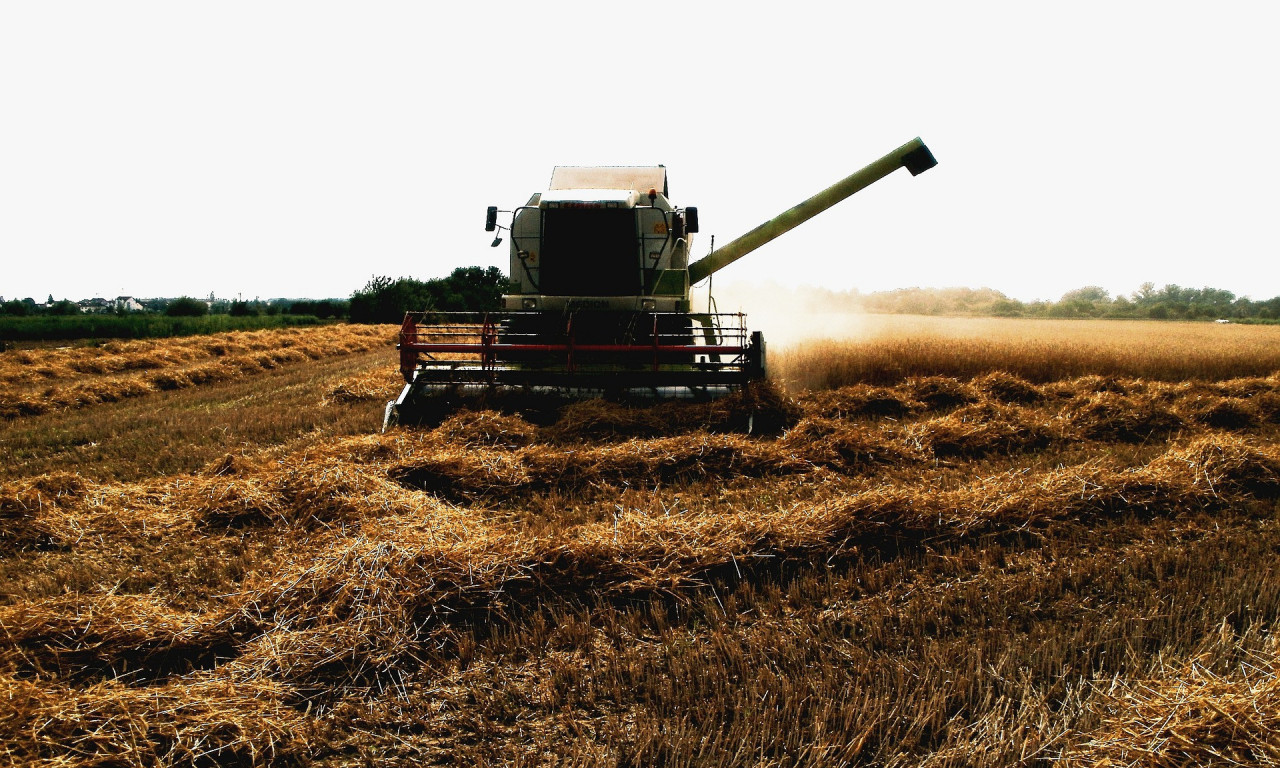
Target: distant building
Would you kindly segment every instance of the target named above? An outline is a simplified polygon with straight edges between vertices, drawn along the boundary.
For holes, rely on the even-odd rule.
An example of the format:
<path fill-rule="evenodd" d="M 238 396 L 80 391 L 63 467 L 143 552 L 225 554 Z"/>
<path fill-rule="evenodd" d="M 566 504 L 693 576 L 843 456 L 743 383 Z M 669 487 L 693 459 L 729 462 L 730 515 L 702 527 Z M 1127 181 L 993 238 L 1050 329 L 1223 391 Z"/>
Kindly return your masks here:
<path fill-rule="evenodd" d="M 112 311 L 114 305 L 110 301 L 104 298 L 99 297 L 97 298 L 86 299 L 76 302 L 81 312 L 86 313 L 104 313 Z"/>
<path fill-rule="evenodd" d="M 123 312 L 138 312 L 145 311 L 145 307 L 132 296 L 120 296 L 115 299 L 115 310 Z"/>

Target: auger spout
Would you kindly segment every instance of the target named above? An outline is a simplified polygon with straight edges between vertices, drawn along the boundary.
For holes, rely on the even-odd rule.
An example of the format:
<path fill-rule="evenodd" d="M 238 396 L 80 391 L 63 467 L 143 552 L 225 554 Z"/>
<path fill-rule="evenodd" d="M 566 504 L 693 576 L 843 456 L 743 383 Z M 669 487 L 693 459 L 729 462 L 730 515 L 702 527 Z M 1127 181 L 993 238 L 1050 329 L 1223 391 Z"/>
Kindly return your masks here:
<path fill-rule="evenodd" d="M 901 167 L 907 168 L 914 177 L 937 164 L 927 146 L 917 137 L 840 181 L 719 248 L 688 266 L 690 284 L 696 283 L 879 180 Z"/>

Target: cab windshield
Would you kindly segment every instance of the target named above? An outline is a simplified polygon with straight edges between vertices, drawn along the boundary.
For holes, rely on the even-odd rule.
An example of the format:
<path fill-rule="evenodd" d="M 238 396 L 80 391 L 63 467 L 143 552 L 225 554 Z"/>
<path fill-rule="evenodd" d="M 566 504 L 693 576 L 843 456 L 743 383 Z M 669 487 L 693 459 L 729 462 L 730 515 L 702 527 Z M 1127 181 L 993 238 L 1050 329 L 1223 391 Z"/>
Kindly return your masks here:
<path fill-rule="evenodd" d="M 642 287 L 634 209 L 618 208 L 567 209 L 559 208 L 542 210 L 542 238 L 540 260 L 540 291 L 548 295 L 591 296 L 639 295 Z"/>

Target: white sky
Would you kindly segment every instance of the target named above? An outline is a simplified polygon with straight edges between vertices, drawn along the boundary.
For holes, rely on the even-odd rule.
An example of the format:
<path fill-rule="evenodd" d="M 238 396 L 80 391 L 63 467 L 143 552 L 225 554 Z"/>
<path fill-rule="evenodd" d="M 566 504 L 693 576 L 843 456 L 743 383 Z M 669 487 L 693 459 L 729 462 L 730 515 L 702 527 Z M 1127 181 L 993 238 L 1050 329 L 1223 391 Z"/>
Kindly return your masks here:
<path fill-rule="evenodd" d="M 485 205 L 513 208 L 546 185 L 553 165 L 668 165 L 673 202 L 700 207 L 702 229 L 694 254 L 706 253 L 711 233 L 722 244 L 915 136 L 924 137 L 941 164 L 919 178 L 900 171 L 727 269 L 716 280 L 877 291 L 910 286 L 990 286 L 1020 299 L 1051 298 L 1087 283 L 1129 294 L 1143 281 L 1223 288 L 1258 299 L 1280 295 L 1276 135 L 1280 5 L 1264 2 L 884 3 L 242 2 L 0 2 L 0 296 L 207 295 L 345 297 L 375 274 L 429 278 L 465 265 L 507 265 L 507 245 L 492 250 L 482 226 Z"/>

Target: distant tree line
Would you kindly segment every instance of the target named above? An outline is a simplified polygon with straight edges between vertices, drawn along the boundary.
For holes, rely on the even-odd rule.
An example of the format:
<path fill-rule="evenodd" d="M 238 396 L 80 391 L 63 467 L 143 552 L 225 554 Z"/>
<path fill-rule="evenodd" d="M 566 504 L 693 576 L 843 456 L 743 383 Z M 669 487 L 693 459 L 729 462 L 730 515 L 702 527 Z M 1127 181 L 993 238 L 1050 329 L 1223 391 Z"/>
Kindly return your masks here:
<path fill-rule="evenodd" d="M 172 317 L 198 317 L 218 315 L 241 317 L 290 315 L 315 317 L 321 319 L 345 318 L 349 310 L 349 301 L 342 299 L 299 299 L 239 300 L 199 299 L 188 296 L 174 298 L 141 299 L 141 311 L 131 311 L 118 306 L 104 310 L 91 307 L 87 309 L 76 302 L 66 299 L 39 304 L 31 298 L 0 301 L 0 316 L 9 317 L 69 316 L 84 314 L 111 314 L 118 315 L 157 314 Z"/>
<path fill-rule="evenodd" d="M 473 267 L 456 268 L 448 277 L 421 281 L 410 277 L 392 278 L 384 276 L 373 276 L 364 288 L 353 293 L 349 303 L 350 322 L 367 323 L 401 323 L 406 311 L 486 311 L 500 308 L 502 295 L 507 292 L 508 281 L 504 273 L 497 267 Z"/>
<path fill-rule="evenodd" d="M 1087 286 L 1067 292 L 1056 302 L 1034 302 L 1022 306 L 1021 313 L 1029 315 L 1042 314 L 1053 317 L 1109 317 L 1195 320 L 1199 319 L 1280 320 L 1280 296 L 1260 301 L 1238 296 L 1230 291 L 1208 287 L 1192 288 L 1169 283 L 1159 288 L 1147 281 L 1131 294 L 1111 296 L 1107 291 L 1097 286 Z M 1015 301 L 1008 309 L 1017 315 L 1020 309 Z"/>
<path fill-rule="evenodd" d="M 18 317 L 42 315 L 72 315 L 80 313 L 80 307 L 74 302 L 67 299 L 54 301 L 51 295 L 44 305 L 39 304 L 32 298 L 16 299 L 0 302 L 0 316 L 9 316 Z"/>
<path fill-rule="evenodd" d="M 867 294 L 822 288 L 806 291 L 805 304 L 816 311 L 859 311 L 900 314 L 1076 318 L 1226 319 L 1252 321 L 1280 321 L 1280 296 L 1262 301 L 1237 296 L 1230 291 L 1207 287 L 1193 289 L 1170 283 L 1159 288 L 1149 281 L 1130 294 L 1113 296 L 1101 286 L 1086 286 L 1069 291 L 1056 301 L 1019 301 L 991 288 L 908 288 Z M 399 323 L 407 310 L 486 311 L 500 308 L 502 295 L 508 291 L 508 279 L 498 267 L 458 267 L 448 277 L 420 280 L 408 277 L 373 276 L 362 289 L 354 291 L 349 299 L 320 299 L 218 300 L 187 297 L 141 300 L 145 312 L 177 317 L 200 317 L 210 315 L 241 317 L 290 315 L 324 320 L 345 319 L 359 323 Z M 65 299 L 56 302 L 51 295 L 43 305 L 31 298 L 0 300 L 0 317 L 70 316 L 82 313 L 78 303 Z M 138 314 L 115 310 L 116 314 Z"/>
<path fill-rule="evenodd" d="M 234 317 L 275 316 L 282 315 L 309 316 L 321 319 L 341 319 L 347 317 L 349 305 L 345 299 L 296 299 L 278 298 L 266 300 L 213 300 L 206 302 L 182 297 L 169 302 L 163 311 L 169 315 L 189 316 L 202 314 L 201 307 L 206 308 L 209 315 L 225 314 Z"/>
<path fill-rule="evenodd" d="M 480 311 L 497 309 L 508 286 L 504 272 L 494 267 L 460 267 L 446 277 L 421 281 L 411 278 L 373 277 L 363 290 L 354 291 L 350 299 L 306 299 L 230 300 L 187 296 L 111 302 L 100 298 L 77 303 L 68 299 L 38 303 L 34 299 L 0 300 L 0 350 L 6 342 L 95 338 L 146 338 L 316 324 L 344 319 L 365 323 L 400 323 L 408 310 Z"/>
<path fill-rule="evenodd" d="M 1230 291 L 1212 288 L 1185 288 L 1172 283 L 1159 288 L 1149 281 L 1130 294 L 1113 296 L 1100 286 L 1087 286 L 1066 292 L 1059 300 L 1022 302 L 991 288 L 911 288 L 866 294 L 819 289 L 819 295 L 806 300 L 819 311 L 857 310 L 877 313 L 906 314 L 1068 318 L 1138 318 L 1187 320 L 1214 319 L 1269 321 L 1280 320 L 1280 297 L 1263 300 L 1238 297 Z"/>
<path fill-rule="evenodd" d="M 189 297 L 141 299 L 142 312 L 127 312 L 120 308 L 81 307 L 77 302 L 65 299 L 54 302 L 52 295 L 42 305 L 31 298 L 0 301 L 0 317 L 70 316 L 83 314 L 154 315 L 182 318 L 225 315 L 238 318 L 283 316 L 314 317 L 322 320 L 343 319 L 361 323 L 400 323 L 406 311 L 423 310 L 454 311 L 484 311 L 498 309 L 509 284 L 505 275 L 498 267 L 473 267 L 456 268 L 449 276 L 422 281 L 409 277 L 392 278 L 383 276 L 372 277 L 363 289 L 354 291 L 350 298 L 241 300 L 216 299 L 212 294 L 206 299 Z M 110 304 L 98 298 L 96 304 Z"/>

